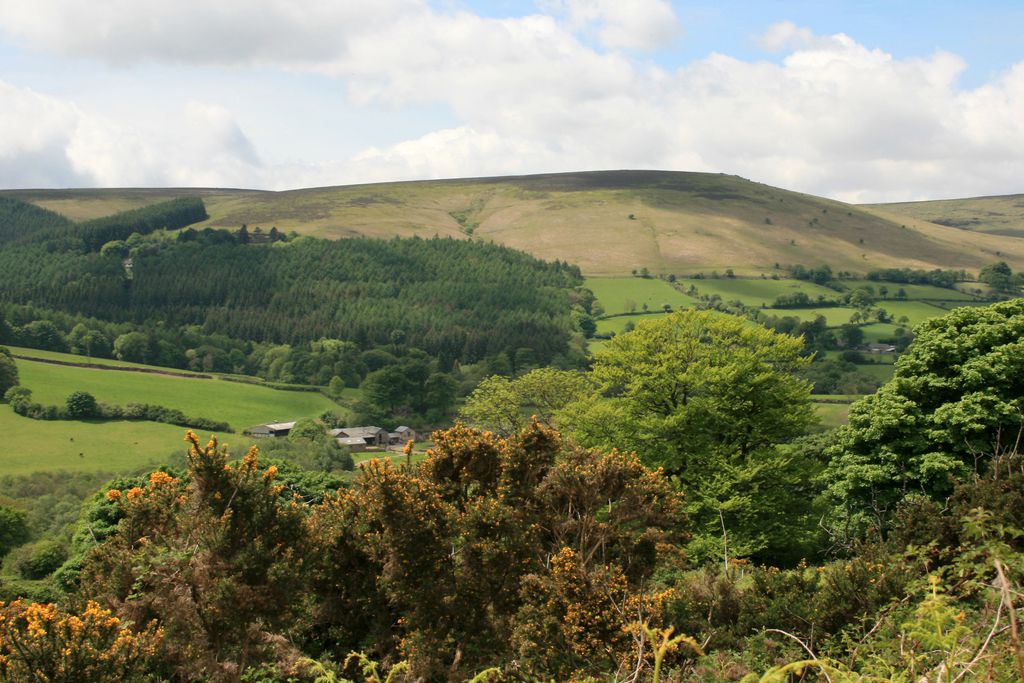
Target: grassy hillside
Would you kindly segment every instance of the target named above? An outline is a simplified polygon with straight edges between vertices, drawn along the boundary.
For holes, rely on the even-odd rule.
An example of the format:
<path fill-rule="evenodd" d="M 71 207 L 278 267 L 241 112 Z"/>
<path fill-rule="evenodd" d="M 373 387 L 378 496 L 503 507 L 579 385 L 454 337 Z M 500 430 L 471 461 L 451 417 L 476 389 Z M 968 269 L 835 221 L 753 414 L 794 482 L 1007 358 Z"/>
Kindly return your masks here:
<path fill-rule="evenodd" d="M 668 304 L 673 308 L 686 308 L 696 304 L 697 300 L 679 291 L 662 279 L 631 278 L 587 278 L 583 285 L 593 292 L 607 314 L 618 314 L 643 311 L 645 306 L 651 311 L 662 310 L 664 305 Z"/>
<path fill-rule="evenodd" d="M 184 196 L 201 196 L 206 201 L 239 193 L 250 194 L 255 191 L 223 189 L 167 188 L 130 188 L 128 189 L 79 189 L 2 191 L 0 195 L 14 197 L 60 214 L 76 222 L 80 222 L 107 216 L 112 214 L 135 209 Z"/>
<path fill-rule="evenodd" d="M 13 348 L 14 353 L 67 362 L 95 362 L 111 368 L 106 370 L 66 366 L 20 358 L 16 360 L 22 385 L 32 390 L 34 400 L 44 404 L 62 404 L 70 392 L 77 390 L 89 391 L 100 401 L 124 405 L 130 402 L 151 403 L 178 409 L 189 415 L 227 421 L 238 431 L 262 422 L 317 416 L 327 410 L 340 411 L 339 406 L 317 392 L 289 391 L 223 380 L 173 376 L 117 370 L 118 366 L 160 371 L 164 368 L 84 358 L 68 354 Z M 47 470 L 125 471 L 156 461 L 161 461 L 174 452 L 185 431 L 182 427 L 149 422 L 125 421 L 39 421 L 16 415 L 8 405 L 0 405 L 0 428 L 5 436 L 5 448 L 0 457 L 0 468 L 4 473 L 17 474 Z M 240 434 L 225 435 L 225 440 L 241 447 L 251 442 Z M 351 400 L 359 392 L 347 389 Z"/>
<path fill-rule="evenodd" d="M 180 451 L 184 455 L 183 435 L 186 429 L 176 426 L 147 422 L 130 422 L 44 421 L 34 420 L 15 414 L 9 405 L 0 404 L 0 428 L 4 435 L 4 448 L 0 458 L 0 469 L 5 474 L 22 474 L 50 470 L 119 472 L 131 470 L 158 461 L 164 461 L 169 454 Z"/>
<path fill-rule="evenodd" d="M 203 379 L 132 372 L 74 367 L 17 359 L 21 383 L 33 391 L 33 399 L 43 404 L 62 404 L 72 391 L 83 390 L 92 393 L 99 401 L 122 405 L 130 402 L 156 404 L 180 410 L 188 415 L 226 421 L 237 431 L 262 422 L 291 420 L 301 417 L 313 417 L 338 406 L 319 393 L 277 390 L 267 387 L 213 379 Z"/>
<path fill-rule="evenodd" d="M 244 224 L 327 237 L 435 235 L 490 240 L 546 258 L 576 262 L 588 275 L 623 275 L 640 266 L 657 273 L 685 274 L 732 267 L 739 273 L 766 273 L 776 264 L 829 264 L 835 269 L 861 273 L 878 267 L 959 268 L 975 270 L 1001 257 L 1017 269 L 1024 266 L 1024 239 L 973 233 L 869 207 L 860 207 L 775 188 L 724 174 L 643 171 L 611 171 L 494 178 L 392 183 L 275 192 L 200 190 L 210 216 L 209 225 L 235 227 Z M 73 191 L 12 191 L 5 194 L 33 202 L 79 220 L 196 191 L 172 190 L 77 190 Z"/>
<path fill-rule="evenodd" d="M 899 215 L 950 227 L 995 235 L 1014 237 L 1024 237 L 1024 194 L 1013 195 L 871 205 L 867 208 L 890 214 Z"/>

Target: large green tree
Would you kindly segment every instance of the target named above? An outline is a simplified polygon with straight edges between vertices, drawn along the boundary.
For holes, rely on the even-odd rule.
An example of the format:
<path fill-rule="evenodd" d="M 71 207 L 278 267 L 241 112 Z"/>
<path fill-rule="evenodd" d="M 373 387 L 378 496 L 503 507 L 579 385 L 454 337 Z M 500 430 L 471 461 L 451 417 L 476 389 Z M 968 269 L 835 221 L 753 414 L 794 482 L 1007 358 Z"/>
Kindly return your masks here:
<path fill-rule="evenodd" d="M 682 486 L 697 528 L 691 550 L 703 556 L 767 553 L 767 560 L 793 541 L 793 534 L 777 523 L 779 515 L 804 514 L 811 497 L 804 464 L 774 447 L 803 434 L 814 418 L 809 399 L 810 385 L 796 374 L 810 362 L 801 356 L 802 339 L 774 332 L 740 318 L 709 311 L 684 310 L 656 321 L 640 323 L 635 331 L 615 337 L 596 355 L 590 376 L 599 389 L 562 411 L 562 420 L 578 440 L 589 446 L 635 450 L 647 465 L 660 466 Z"/>
<path fill-rule="evenodd" d="M 473 425 L 506 434 L 515 433 L 529 424 L 532 417 L 549 426 L 562 425 L 556 418 L 566 406 L 583 398 L 593 387 L 582 373 L 574 371 L 564 371 L 551 368 L 540 368 L 513 379 L 496 374 L 484 379 L 467 399 L 459 415 Z"/>
<path fill-rule="evenodd" d="M 778 334 L 737 317 L 706 311 L 685 310 L 655 321 L 641 323 L 633 332 L 615 337 L 595 356 L 591 377 L 600 389 L 577 406 L 578 431 L 586 442 L 599 442 L 602 446 L 635 449 L 648 464 L 663 467 L 667 473 L 689 480 L 703 475 L 705 459 L 715 453 L 731 459 L 747 457 L 765 447 L 785 441 L 803 433 L 814 417 L 809 403 L 809 385 L 795 374 L 810 361 L 800 356 L 802 342 L 799 338 Z"/>
<path fill-rule="evenodd" d="M 896 505 L 912 491 L 941 499 L 952 490 L 953 479 L 978 475 L 997 467 L 1018 449 L 1024 430 L 1024 298 L 980 308 L 960 308 L 947 315 L 927 321 L 915 329 L 916 341 L 896 364 L 894 378 L 874 394 L 852 405 L 849 424 L 839 430 L 826 478 L 835 505 L 836 532 L 855 535 L 868 526 L 884 526 Z"/>

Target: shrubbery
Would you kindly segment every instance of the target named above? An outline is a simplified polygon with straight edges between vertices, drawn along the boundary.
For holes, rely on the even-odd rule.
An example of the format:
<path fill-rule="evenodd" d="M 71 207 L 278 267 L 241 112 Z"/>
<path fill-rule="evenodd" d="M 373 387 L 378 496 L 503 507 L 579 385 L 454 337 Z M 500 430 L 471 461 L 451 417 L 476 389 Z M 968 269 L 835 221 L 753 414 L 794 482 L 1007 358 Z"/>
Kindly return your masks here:
<path fill-rule="evenodd" d="M 42 579 L 51 574 L 63 564 L 68 556 L 66 546 L 54 540 L 42 540 L 35 543 L 24 546 L 17 551 L 17 556 L 14 562 L 18 572 L 24 579 Z"/>

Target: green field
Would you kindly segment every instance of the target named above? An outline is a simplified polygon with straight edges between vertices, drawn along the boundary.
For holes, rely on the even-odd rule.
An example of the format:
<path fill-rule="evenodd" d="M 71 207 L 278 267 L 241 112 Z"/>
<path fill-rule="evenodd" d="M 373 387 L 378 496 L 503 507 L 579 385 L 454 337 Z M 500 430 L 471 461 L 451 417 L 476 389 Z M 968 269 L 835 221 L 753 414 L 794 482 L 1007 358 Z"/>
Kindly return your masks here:
<path fill-rule="evenodd" d="M 5 474 L 25 474 L 37 471 L 51 470 L 124 472 L 155 463 L 167 462 L 171 454 L 186 452 L 183 440 L 185 429 L 177 426 L 147 422 L 125 422 L 41 421 L 18 416 L 7 404 L 0 406 L 0 429 L 5 435 L 3 451 L 0 455 L 0 470 Z"/>
<path fill-rule="evenodd" d="M 881 281 L 867 281 L 863 283 L 871 286 L 878 295 L 881 286 L 888 287 L 887 300 L 880 300 L 880 304 L 884 301 L 892 301 L 898 289 L 903 289 L 908 300 L 955 301 L 974 301 L 974 296 L 958 289 L 950 289 L 927 285 L 905 284 Z M 960 283 L 962 287 L 974 288 L 980 285 L 976 283 Z M 852 286 L 856 283 L 848 283 Z"/>
<path fill-rule="evenodd" d="M 884 339 L 892 339 L 895 335 L 895 331 L 900 325 L 885 323 L 872 323 L 874 324 L 865 325 L 861 327 L 864 333 L 864 344 L 877 343 Z"/>
<path fill-rule="evenodd" d="M 338 406 L 318 392 L 276 390 L 266 387 L 216 379 L 199 379 L 153 374 L 71 367 L 24 360 L 16 360 L 22 384 L 32 390 L 34 400 L 43 404 L 63 404 L 69 393 L 78 390 L 87 391 L 103 402 L 124 405 L 130 402 L 157 404 L 183 411 L 186 415 L 226 421 L 237 431 L 264 422 L 293 420 L 297 418 L 317 416 L 326 410 L 337 410 Z"/>
<path fill-rule="evenodd" d="M 872 376 L 884 383 L 892 379 L 894 372 L 894 365 L 881 363 L 873 364 L 869 364 L 857 365 L 858 371 Z"/>
<path fill-rule="evenodd" d="M 944 315 L 950 311 L 946 309 L 923 301 L 901 301 L 887 300 L 877 302 L 876 306 L 885 310 L 894 321 L 898 321 L 904 316 L 908 318 L 908 325 L 914 326 L 928 319 Z"/>
<path fill-rule="evenodd" d="M 840 294 L 835 291 L 811 282 L 788 279 L 744 279 L 721 278 L 715 279 L 706 278 L 679 280 L 679 284 L 687 291 L 693 285 L 700 294 L 709 296 L 717 294 L 725 302 L 737 300 L 747 306 L 770 306 L 778 296 L 800 292 L 806 293 L 813 302 L 819 296 L 834 300 Z"/>
<path fill-rule="evenodd" d="M 584 286 L 591 290 L 604 308 L 606 314 L 614 314 L 630 312 L 630 304 L 635 311 L 642 311 L 645 303 L 652 312 L 662 310 L 665 303 L 671 305 L 673 309 L 691 307 L 697 301 L 676 289 L 669 283 L 660 279 L 650 278 L 628 277 L 630 278 L 586 278 Z"/>
<path fill-rule="evenodd" d="M 618 316 L 611 318 L 601 319 L 597 321 L 597 334 L 604 335 L 612 333 L 617 334 L 623 333 L 627 324 L 632 322 L 634 326 L 638 325 L 642 322 L 663 318 L 669 314 L 663 313 L 653 314 L 622 316 Z"/>
<path fill-rule="evenodd" d="M 848 420 L 850 403 L 831 403 L 813 402 L 812 405 L 816 414 L 820 421 L 818 427 L 820 430 L 831 429 L 846 424 Z"/>
<path fill-rule="evenodd" d="M 108 367 L 134 368 L 146 370 L 184 374 L 204 374 L 181 369 L 163 368 L 113 359 L 89 357 L 65 353 L 13 346 L 7 346 L 12 354 L 32 359 L 52 360 L 71 363 L 100 365 Z"/>
<path fill-rule="evenodd" d="M 849 323 L 851 317 L 857 309 L 846 307 L 829 307 L 825 308 L 762 309 L 762 314 L 767 316 L 790 317 L 795 317 L 803 321 L 812 321 L 820 315 L 826 318 L 828 327 L 836 327 Z"/>

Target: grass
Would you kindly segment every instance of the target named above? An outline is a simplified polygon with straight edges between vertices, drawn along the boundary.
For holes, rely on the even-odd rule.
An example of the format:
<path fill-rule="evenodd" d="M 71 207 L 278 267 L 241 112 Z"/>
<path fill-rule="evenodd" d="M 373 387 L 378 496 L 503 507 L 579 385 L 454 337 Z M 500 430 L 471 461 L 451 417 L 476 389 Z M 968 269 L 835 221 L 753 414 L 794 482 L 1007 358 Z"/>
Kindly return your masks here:
<path fill-rule="evenodd" d="M 803 321 L 813 321 L 818 315 L 825 317 L 829 327 L 836 327 L 848 323 L 856 309 L 847 307 L 830 307 L 826 308 L 808 308 L 776 309 L 772 308 L 762 309 L 762 314 L 767 316 L 790 317 L 795 317 Z"/>
<path fill-rule="evenodd" d="M 834 300 L 839 294 L 835 291 L 811 282 L 788 279 L 742 279 L 721 278 L 715 279 L 682 279 L 678 283 L 687 289 L 693 285 L 701 295 L 719 295 L 723 301 L 737 300 L 748 306 L 771 306 L 778 296 L 800 292 L 807 294 L 813 302 L 819 296 Z"/>
<path fill-rule="evenodd" d="M 818 430 L 824 430 L 831 429 L 846 424 L 848 420 L 850 404 L 846 403 L 829 403 L 813 402 L 812 404 L 819 421 Z"/>
<path fill-rule="evenodd" d="M 690 307 L 696 304 L 695 299 L 680 292 L 666 281 L 654 278 L 628 277 L 630 278 L 586 278 L 584 285 L 592 291 L 605 310 L 606 314 L 630 313 L 630 303 L 634 311 L 641 312 L 645 303 L 650 311 L 661 311 L 664 304 L 670 304 L 673 309 Z"/>
<path fill-rule="evenodd" d="M 21 347 L 7 346 L 10 351 L 15 355 L 33 359 L 51 360 L 72 363 L 84 363 L 115 368 L 133 368 L 157 371 L 162 371 L 184 374 L 205 374 L 203 373 L 193 373 L 187 370 L 163 368 L 113 359 L 88 357 L 79 355 Z"/>
<path fill-rule="evenodd" d="M 880 287 L 885 286 L 888 290 L 887 299 L 880 299 L 880 302 L 892 301 L 897 291 L 903 288 L 907 300 L 961 301 L 974 301 L 974 296 L 959 289 L 951 289 L 938 287 L 931 285 L 925 285 L 905 284 L 881 281 L 869 281 L 864 283 L 872 287 L 877 294 Z M 973 289 L 976 285 L 972 283 L 960 283 L 962 287 Z M 853 287 L 856 283 L 848 283 Z"/>
<path fill-rule="evenodd" d="M 909 326 L 914 326 L 928 319 L 947 314 L 948 310 L 924 301 L 904 301 L 887 300 L 876 302 L 877 306 L 887 311 L 893 320 L 898 321 L 903 317 L 907 317 Z"/>
<path fill-rule="evenodd" d="M 968 231 L 973 231 L 998 235 L 1019 237 L 1024 236 L 1024 195 L 1001 196 L 872 205 L 873 208 L 895 214 L 946 225 Z"/>
<path fill-rule="evenodd" d="M 894 365 L 890 364 L 879 363 L 877 364 L 862 364 L 857 366 L 858 371 L 871 376 L 879 380 L 880 382 L 885 383 L 892 379 L 894 372 Z"/>
<path fill-rule="evenodd" d="M 603 319 L 597 321 L 597 334 L 610 334 L 608 333 L 620 334 L 624 332 L 627 324 L 631 322 L 634 326 L 638 325 L 642 322 L 663 318 L 669 314 L 663 313 L 652 314 L 621 316 Z"/>
<path fill-rule="evenodd" d="M 513 177 L 391 183 L 272 192 L 225 190 L 201 190 L 213 226 L 235 228 L 243 224 L 332 238 L 362 235 L 385 238 L 418 235 L 494 241 L 551 260 L 560 259 L 578 264 L 587 275 L 626 275 L 635 268 L 648 267 L 652 273 L 684 275 L 733 268 L 740 274 L 771 273 L 775 264 L 830 264 L 834 269 L 860 273 L 881 267 L 964 268 L 973 271 L 1002 258 L 1018 271 L 1024 266 L 1024 240 L 942 226 L 894 212 L 894 207 L 861 207 L 776 188 L 723 174 L 645 171 L 609 171 Z M 32 201 L 79 220 L 162 200 L 195 190 L 162 190 L 40 190 L 7 191 L 2 194 Z M 471 238 L 465 227 L 474 226 Z"/>
<path fill-rule="evenodd" d="M 88 391 L 100 401 L 122 405 L 131 402 L 157 404 L 183 411 L 186 415 L 226 421 L 237 431 L 263 422 L 292 420 L 301 417 L 314 417 L 327 410 L 337 410 L 338 406 L 318 392 L 287 391 L 215 379 L 200 379 L 128 372 L 71 367 L 17 359 L 21 383 L 33 391 L 33 400 L 45 404 L 63 404 L 68 394 L 77 390 Z"/>
<path fill-rule="evenodd" d="M 185 430 L 176 426 L 146 422 L 37 421 L 16 415 L 8 404 L 0 405 L 0 428 L 4 435 L 4 446 L 0 461 L 0 469 L 5 474 L 27 474 L 32 472 L 48 470 L 124 472 L 146 465 L 165 462 L 172 453 L 184 453 L 185 448 L 182 441 Z"/>
<path fill-rule="evenodd" d="M 898 353 L 874 353 L 862 352 L 863 356 L 880 364 L 885 364 L 892 365 L 898 357 Z M 830 350 L 832 351 L 819 352 L 818 355 L 826 359 L 835 360 L 840 360 L 843 350 Z"/>
<path fill-rule="evenodd" d="M 895 335 L 895 331 L 899 326 L 894 324 L 886 323 L 874 323 L 860 327 L 864 333 L 864 344 L 878 343 L 883 339 L 892 339 Z"/>

